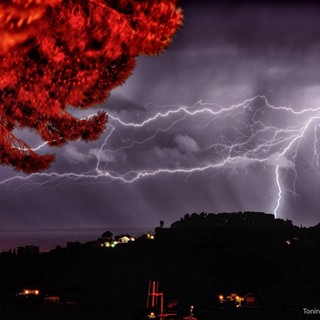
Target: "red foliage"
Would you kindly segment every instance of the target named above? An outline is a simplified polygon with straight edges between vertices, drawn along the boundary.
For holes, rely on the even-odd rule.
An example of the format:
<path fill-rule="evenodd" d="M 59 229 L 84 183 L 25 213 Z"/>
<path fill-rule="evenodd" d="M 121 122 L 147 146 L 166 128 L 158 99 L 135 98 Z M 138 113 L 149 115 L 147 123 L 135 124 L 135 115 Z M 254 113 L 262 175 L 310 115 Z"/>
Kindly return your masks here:
<path fill-rule="evenodd" d="M 107 119 L 105 113 L 99 113 L 87 120 L 77 119 L 67 112 L 67 107 L 88 108 L 105 101 L 111 90 L 124 82 L 131 73 L 135 65 L 135 58 L 141 54 L 153 55 L 161 52 L 170 44 L 173 36 L 182 23 L 182 12 L 176 5 L 177 0 L 2 0 L 0 7 L 0 162 L 28 173 L 46 169 L 55 158 L 50 155 L 40 156 L 30 150 L 26 144 L 12 135 L 12 130 L 16 128 L 28 128 L 38 134 L 52 146 L 60 146 L 70 141 L 81 139 L 88 141 L 97 139 L 104 129 Z"/>

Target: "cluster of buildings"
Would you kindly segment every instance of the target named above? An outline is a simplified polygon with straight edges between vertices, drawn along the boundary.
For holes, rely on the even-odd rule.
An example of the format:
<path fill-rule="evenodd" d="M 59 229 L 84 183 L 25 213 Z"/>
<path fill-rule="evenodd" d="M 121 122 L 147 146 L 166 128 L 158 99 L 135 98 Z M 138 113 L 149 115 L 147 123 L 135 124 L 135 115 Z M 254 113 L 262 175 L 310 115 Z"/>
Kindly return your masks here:
<path fill-rule="evenodd" d="M 164 301 L 164 293 L 159 290 L 159 281 L 149 281 L 147 300 L 147 314 L 146 318 L 151 319 L 166 320 L 181 319 L 181 315 L 179 318 L 176 311 L 179 303 L 175 300 L 170 300 L 165 306 Z M 217 307 L 220 309 L 224 309 L 226 310 L 238 308 L 243 309 L 254 309 L 260 307 L 257 298 L 252 293 L 248 293 L 244 295 L 242 295 L 235 293 L 231 293 L 229 294 L 221 294 L 217 295 L 218 301 Z M 197 320 L 195 306 L 191 305 L 188 310 L 184 310 L 185 315 L 181 320 Z"/>
<path fill-rule="evenodd" d="M 103 233 L 99 239 L 97 240 L 101 247 L 112 248 L 120 244 L 126 244 L 132 242 L 133 242 L 137 239 L 135 237 L 128 234 L 117 235 L 113 239 L 113 235 L 110 231 L 106 231 L 108 232 Z M 150 233 L 148 233 L 145 237 L 150 240 L 154 240 L 155 238 L 154 234 Z"/>
<path fill-rule="evenodd" d="M 233 293 L 226 295 L 220 294 L 218 297 L 221 309 L 222 308 L 227 308 L 232 307 L 241 308 L 254 308 L 258 306 L 257 300 L 255 296 L 251 293 L 248 293 L 242 296 L 235 293 Z"/>
<path fill-rule="evenodd" d="M 125 244 L 136 241 L 136 237 L 126 234 L 116 235 L 114 238 L 113 235 L 110 231 L 107 231 L 101 235 L 101 237 L 96 240 L 91 242 L 96 246 L 101 247 L 109 248 L 113 248 L 120 244 Z M 40 254 L 40 250 L 39 246 L 28 245 L 26 246 L 21 246 L 17 248 L 17 251 L 13 250 L 18 256 L 25 257 L 35 257 Z M 79 246 L 81 244 L 78 242 L 67 242 L 67 248 Z M 143 236 L 150 240 L 155 240 L 155 235 L 150 232 Z"/>
<path fill-rule="evenodd" d="M 105 232 L 98 240 L 99 243 L 101 247 L 114 248 L 116 245 L 121 244 L 126 244 L 130 242 L 132 242 L 136 240 L 135 237 L 131 236 L 127 234 L 119 235 L 114 238 L 111 232 Z"/>
<path fill-rule="evenodd" d="M 24 301 L 36 302 L 42 302 L 45 304 L 56 305 L 61 303 L 60 298 L 59 296 L 43 295 L 42 294 L 39 289 L 31 288 L 26 288 L 16 294 L 16 297 Z"/>

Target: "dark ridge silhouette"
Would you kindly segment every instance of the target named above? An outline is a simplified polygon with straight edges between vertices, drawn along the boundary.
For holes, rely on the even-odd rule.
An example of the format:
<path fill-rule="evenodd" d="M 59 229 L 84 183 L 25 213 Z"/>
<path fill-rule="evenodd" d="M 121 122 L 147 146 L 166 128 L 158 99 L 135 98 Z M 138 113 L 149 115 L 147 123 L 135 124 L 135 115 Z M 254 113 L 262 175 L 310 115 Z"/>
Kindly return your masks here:
<path fill-rule="evenodd" d="M 172 228 L 241 228 L 259 229 L 276 228 L 294 228 L 292 221 L 287 219 L 286 221 L 278 218 L 276 219 L 273 214 L 267 214 L 260 212 L 249 212 L 227 213 L 214 214 L 212 213 L 206 213 L 202 212 L 201 214 L 191 213 L 193 214 L 186 214 L 181 220 L 176 222 L 171 225 Z"/>
<path fill-rule="evenodd" d="M 304 308 L 317 308 L 320 285 L 319 269 L 320 265 L 320 238 L 319 225 L 308 228 L 295 227 L 290 220 L 275 219 L 273 215 L 253 212 L 216 214 L 200 213 L 187 214 L 168 228 L 164 227 L 163 220 L 153 233 L 132 240 L 130 235 L 123 235 L 128 242 L 120 242 L 121 237 L 106 232 L 98 239 L 82 244 L 78 242 L 68 243 L 66 248 L 59 247 L 47 253 L 18 255 L 14 252 L 1 252 L 0 257 L 0 313 L 2 319 L 111 319 L 148 319 L 146 307 L 148 284 L 150 280 L 159 281 L 161 290 L 164 294 L 164 307 L 166 311 L 173 307 L 176 314 L 172 319 L 182 319 L 190 313 L 190 306 L 194 306 L 194 316 L 198 319 L 304 319 Z M 108 247 L 104 244 L 109 242 L 115 245 Z M 235 306 L 240 303 L 240 309 Z"/>

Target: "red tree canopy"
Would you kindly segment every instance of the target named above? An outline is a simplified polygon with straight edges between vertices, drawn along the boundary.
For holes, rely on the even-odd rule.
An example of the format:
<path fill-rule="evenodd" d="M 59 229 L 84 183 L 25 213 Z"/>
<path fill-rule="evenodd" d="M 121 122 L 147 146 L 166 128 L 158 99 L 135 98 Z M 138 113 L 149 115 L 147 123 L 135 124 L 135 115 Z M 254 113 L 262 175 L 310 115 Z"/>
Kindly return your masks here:
<path fill-rule="evenodd" d="M 141 54 L 152 55 L 161 53 L 171 42 L 173 36 L 182 23 L 182 12 L 176 5 L 177 0 L 2 0 L 0 6 L 0 162 L 14 167 L 27 173 L 37 172 L 48 168 L 54 159 L 54 155 L 39 155 L 32 151 L 26 143 L 16 138 L 11 132 L 16 128 L 28 128 L 36 133 L 51 146 L 61 146 L 69 141 L 80 139 L 90 141 L 98 138 L 104 129 L 107 120 L 106 113 L 99 113 L 87 120 L 74 118 L 66 109 L 70 105 L 76 108 L 88 108 L 105 101 L 111 90 L 124 82 L 131 73 L 135 65 L 135 58 Z"/>

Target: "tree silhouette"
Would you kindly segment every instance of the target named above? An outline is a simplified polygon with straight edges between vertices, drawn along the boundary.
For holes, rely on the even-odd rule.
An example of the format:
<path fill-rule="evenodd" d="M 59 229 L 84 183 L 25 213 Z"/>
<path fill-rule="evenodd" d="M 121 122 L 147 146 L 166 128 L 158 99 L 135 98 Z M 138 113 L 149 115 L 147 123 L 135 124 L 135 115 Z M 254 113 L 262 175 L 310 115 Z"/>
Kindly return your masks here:
<path fill-rule="evenodd" d="M 113 233 L 109 231 L 104 232 L 101 236 L 101 238 L 106 239 L 112 239 Z"/>
<path fill-rule="evenodd" d="M 77 119 L 67 111 L 67 107 L 88 108 L 105 101 L 111 90 L 124 82 L 131 73 L 135 65 L 135 58 L 141 54 L 152 55 L 159 54 L 170 44 L 173 36 L 182 23 L 182 11 L 176 7 L 176 0 L 36 0 L 23 1 L 7 0 L 0 3 L 0 70 L 1 74 L 0 87 L 0 163 L 11 166 L 26 173 L 36 172 L 48 168 L 54 159 L 54 155 L 38 155 L 24 142 L 12 134 L 14 129 L 27 128 L 37 134 L 51 146 L 61 146 L 68 142 L 78 140 L 91 141 L 97 139 L 104 129 L 107 120 L 106 113 L 100 112 L 87 119 Z"/>

